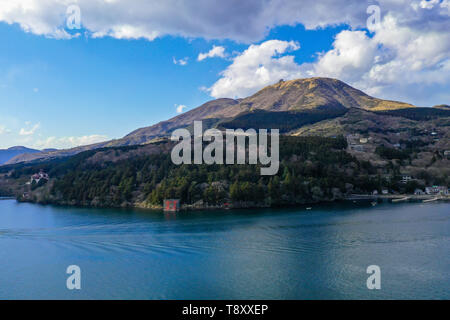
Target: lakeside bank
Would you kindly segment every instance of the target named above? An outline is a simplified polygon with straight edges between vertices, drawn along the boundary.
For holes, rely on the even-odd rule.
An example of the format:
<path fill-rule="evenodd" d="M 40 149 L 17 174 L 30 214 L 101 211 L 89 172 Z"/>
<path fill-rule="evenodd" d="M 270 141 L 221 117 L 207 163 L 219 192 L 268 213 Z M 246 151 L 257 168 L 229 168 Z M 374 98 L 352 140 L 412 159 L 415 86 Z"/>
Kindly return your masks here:
<path fill-rule="evenodd" d="M 431 195 L 395 194 L 381 195 L 359 194 L 353 194 L 342 198 L 330 199 L 319 199 L 316 201 L 307 201 L 300 203 L 288 203 L 280 205 L 272 205 L 268 202 L 264 203 L 259 203 L 248 201 L 231 202 L 217 205 L 210 205 L 202 201 L 192 204 L 180 204 L 180 211 L 199 211 L 204 210 L 208 211 L 221 210 L 239 209 L 256 210 L 260 209 L 293 208 L 309 208 L 316 205 L 351 202 L 366 203 L 372 203 L 372 205 L 389 202 L 389 203 L 406 202 L 420 203 L 431 202 L 450 202 L 450 195 Z M 35 201 L 32 199 L 8 197 L 3 199 L 8 200 L 14 199 L 19 202 L 45 205 L 68 206 L 72 207 L 113 209 L 115 208 L 142 209 L 158 211 L 163 211 L 163 205 L 154 205 L 147 202 L 129 203 L 124 203 L 120 206 L 116 206 L 103 203 L 96 203 L 96 206 L 91 203 L 56 201 Z"/>

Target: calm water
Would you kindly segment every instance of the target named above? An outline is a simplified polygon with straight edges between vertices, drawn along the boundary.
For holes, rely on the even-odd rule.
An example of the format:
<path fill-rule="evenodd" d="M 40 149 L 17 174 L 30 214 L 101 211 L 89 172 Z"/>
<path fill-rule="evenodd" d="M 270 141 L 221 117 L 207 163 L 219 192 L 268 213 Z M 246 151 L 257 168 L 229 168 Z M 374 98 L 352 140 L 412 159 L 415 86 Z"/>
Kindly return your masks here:
<path fill-rule="evenodd" d="M 315 207 L 309 211 L 298 209 L 180 213 L 176 215 L 134 210 L 100 210 L 19 204 L 12 200 L 2 200 L 0 204 L 0 299 L 235 299 L 450 299 L 450 203 L 412 204 L 390 204 L 362 207 L 352 206 Z M 82 273 L 82 290 L 70 292 L 66 287 L 66 267 L 73 264 L 80 266 Z M 381 267 L 381 290 L 368 290 L 366 286 L 366 267 L 374 264 Z"/>

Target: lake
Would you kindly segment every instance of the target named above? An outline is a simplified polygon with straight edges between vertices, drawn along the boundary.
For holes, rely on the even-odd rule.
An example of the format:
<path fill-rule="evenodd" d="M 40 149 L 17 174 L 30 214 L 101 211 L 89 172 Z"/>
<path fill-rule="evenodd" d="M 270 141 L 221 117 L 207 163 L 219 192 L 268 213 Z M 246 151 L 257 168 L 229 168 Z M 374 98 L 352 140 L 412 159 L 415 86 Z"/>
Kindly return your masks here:
<path fill-rule="evenodd" d="M 141 210 L 99 209 L 47 206 L 19 203 L 13 200 L 1 200 L 0 205 L 0 299 L 450 299 L 450 203 L 364 205 L 349 204 L 314 206 L 311 211 L 304 208 L 183 212 L 171 214 Z M 67 290 L 66 284 L 68 265 L 78 265 L 81 269 L 81 290 Z M 381 271 L 381 290 L 369 290 L 365 283 L 370 275 L 365 272 L 369 265 L 378 265 Z"/>

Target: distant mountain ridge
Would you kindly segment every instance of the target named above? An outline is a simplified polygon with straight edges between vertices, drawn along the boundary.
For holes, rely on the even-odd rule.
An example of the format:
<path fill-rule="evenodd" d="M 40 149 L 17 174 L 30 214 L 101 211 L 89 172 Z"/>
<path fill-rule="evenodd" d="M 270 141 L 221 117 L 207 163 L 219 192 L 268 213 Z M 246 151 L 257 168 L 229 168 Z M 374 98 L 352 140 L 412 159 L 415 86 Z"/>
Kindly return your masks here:
<path fill-rule="evenodd" d="M 160 122 L 151 126 L 138 129 L 119 139 L 71 149 L 22 155 L 16 157 L 10 160 L 8 164 L 44 159 L 48 159 L 73 155 L 83 151 L 107 147 L 116 147 L 146 144 L 162 137 L 168 137 L 174 129 L 192 126 L 193 121 L 204 121 L 204 127 L 232 128 L 239 124 L 250 124 L 255 123 L 272 128 L 271 123 L 278 125 L 284 118 L 288 123 L 283 131 L 287 132 L 305 125 L 324 120 L 341 116 L 349 110 L 355 109 L 378 112 L 415 108 L 412 104 L 375 98 L 336 79 L 315 77 L 311 78 L 282 81 L 266 87 L 249 97 L 242 99 L 231 99 L 223 98 L 210 101 L 194 109 L 165 121 Z"/>
<path fill-rule="evenodd" d="M 38 153 L 42 152 L 40 150 L 32 149 L 21 146 L 16 146 L 6 149 L 1 149 L 0 152 L 0 165 L 5 163 L 17 156 L 23 154 L 29 154 Z"/>

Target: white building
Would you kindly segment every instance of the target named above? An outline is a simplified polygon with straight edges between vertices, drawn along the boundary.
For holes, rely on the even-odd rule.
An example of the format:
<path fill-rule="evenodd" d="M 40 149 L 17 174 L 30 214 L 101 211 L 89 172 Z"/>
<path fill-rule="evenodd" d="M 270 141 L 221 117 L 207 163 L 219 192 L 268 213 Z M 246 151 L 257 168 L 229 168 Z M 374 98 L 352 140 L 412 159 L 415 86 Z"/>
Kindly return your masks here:
<path fill-rule="evenodd" d="M 437 194 L 444 195 L 449 195 L 449 191 L 447 187 L 443 186 L 434 186 L 430 187 L 426 187 L 425 189 L 425 193 L 429 195 L 439 195 Z"/>
<path fill-rule="evenodd" d="M 31 176 L 31 180 L 30 180 L 29 184 L 33 184 L 33 182 L 38 183 L 42 180 L 41 179 L 49 181 L 49 175 L 46 173 L 42 171 L 40 171 L 40 172 Z"/>

